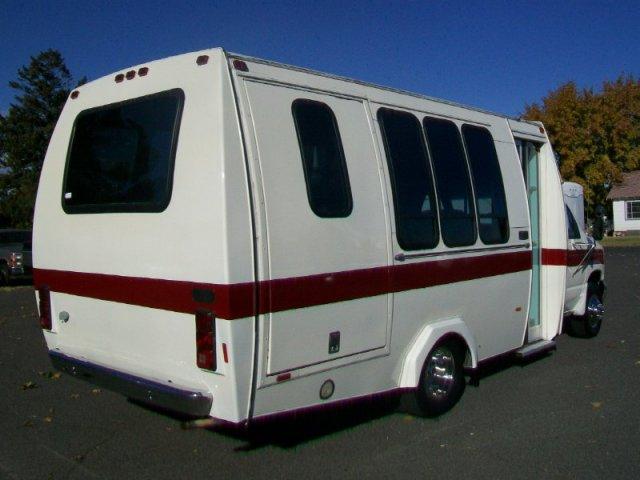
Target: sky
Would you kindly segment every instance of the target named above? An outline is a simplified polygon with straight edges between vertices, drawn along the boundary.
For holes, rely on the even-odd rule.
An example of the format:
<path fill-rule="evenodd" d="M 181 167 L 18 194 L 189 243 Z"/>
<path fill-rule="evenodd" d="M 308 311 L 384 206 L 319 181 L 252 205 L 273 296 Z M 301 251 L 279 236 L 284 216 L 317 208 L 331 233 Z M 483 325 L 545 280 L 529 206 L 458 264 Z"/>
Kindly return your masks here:
<path fill-rule="evenodd" d="M 3 37 L 0 52 L 0 113 L 6 113 L 15 94 L 8 84 L 31 56 L 49 48 L 59 49 L 75 78 L 85 75 L 91 80 L 139 63 L 216 46 L 234 52 L 286 63 L 441 98 L 513 116 L 521 114 L 527 104 L 540 101 L 548 92 L 571 80 L 581 87 L 599 87 L 603 81 L 624 74 L 640 75 L 640 4 L 638 0 L 594 1 L 491 1 L 335 1 L 162 1 L 130 0 L 126 1 L 0 0 L 0 31 Z"/>

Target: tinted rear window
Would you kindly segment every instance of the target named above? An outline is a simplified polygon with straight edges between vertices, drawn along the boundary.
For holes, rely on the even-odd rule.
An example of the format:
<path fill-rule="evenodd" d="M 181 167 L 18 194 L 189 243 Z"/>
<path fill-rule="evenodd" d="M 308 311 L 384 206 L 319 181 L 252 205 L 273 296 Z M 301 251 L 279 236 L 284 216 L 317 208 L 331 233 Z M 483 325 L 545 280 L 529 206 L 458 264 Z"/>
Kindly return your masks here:
<path fill-rule="evenodd" d="M 0 232 L 0 244 L 13 244 L 26 243 L 31 244 L 31 231 L 6 231 L 4 232 Z"/>
<path fill-rule="evenodd" d="M 82 112 L 76 119 L 68 158 L 62 202 L 64 210 L 68 213 L 135 212 L 158 212 L 165 209 L 170 200 L 172 184 L 174 159 L 184 95 L 181 90 L 176 89 Z"/>

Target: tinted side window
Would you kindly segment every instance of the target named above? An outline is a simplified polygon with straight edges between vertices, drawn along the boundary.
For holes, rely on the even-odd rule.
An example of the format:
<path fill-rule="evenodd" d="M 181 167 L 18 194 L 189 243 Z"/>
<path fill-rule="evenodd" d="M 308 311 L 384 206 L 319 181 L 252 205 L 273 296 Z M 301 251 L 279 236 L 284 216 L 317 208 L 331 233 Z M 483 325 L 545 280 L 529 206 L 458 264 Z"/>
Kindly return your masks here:
<path fill-rule="evenodd" d="M 463 124 L 462 131 L 471 169 L 478 217 L 480 238 L 486 244 L 497 244 L 507 242 L 509 237 L 508 217 L 503 180 L 493 139 L 489 131 L 484 128 Z"/>
<path fill-rule="evenodd" d="M 567 222 L 567 233 L 569 239 L 580 239 L 580 231 L 577 223 L 573 214 L 569 208 L 565 205 L 566 214 Z"/>
<path fill-rule="evenodd" d="M 300 99 L 295 101 L 292 106 L 293 115 L 300 147 L 309 203 L 311 208 L 317 216 L 327 218 L 348 216 L 352 210 L 352 200 L 347 169 L 336 119 L 331 109 L 325 103 Z"/>
<path fill-rule="evenodd" d="M 399 245 L 406 250 L 411 250 L 435 247 L 439 240 L 436 207 L 431 168 L 429 163 L 419 122 L 416 117 L 408 113 L 384 109 L 379 109 L 378 118 L 382 131 L 391 180 L 395 211 L 397 237 Z"/>
<path fill-rule="evenodd" d="M 439 200 L 440 218 L 443 240 L 447 246 L 459 246 L 472 245 L 476 240 L 475 214 L 468 170 L 459 131 L 456 125 L 451 121 L 426 117 L 424 123 L 428 145 L 434 167 L 436 186 Z"/>
<path fill-rule="evenodd" d="M 157 212 L 165 209 L 171 197 L 174 157 L 184 96 L 181 90 L 172 90 L 85 111 L 79 114 L 75 122 L 65 177 L 62 204 L 66 213 L 115 212 Z"/>

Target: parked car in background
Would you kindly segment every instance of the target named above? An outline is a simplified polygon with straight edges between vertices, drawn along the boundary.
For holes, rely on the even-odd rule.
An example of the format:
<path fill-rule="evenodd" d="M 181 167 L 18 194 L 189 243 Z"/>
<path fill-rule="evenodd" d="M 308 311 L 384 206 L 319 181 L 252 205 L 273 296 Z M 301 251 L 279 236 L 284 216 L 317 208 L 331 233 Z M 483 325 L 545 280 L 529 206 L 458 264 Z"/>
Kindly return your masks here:
<path fill-rule="evenodd" d="M 0 229 L 0 285 L 8 285 L 14 280 L 26 280 L 32 278 L 32 232 L 28 230 Z"/>

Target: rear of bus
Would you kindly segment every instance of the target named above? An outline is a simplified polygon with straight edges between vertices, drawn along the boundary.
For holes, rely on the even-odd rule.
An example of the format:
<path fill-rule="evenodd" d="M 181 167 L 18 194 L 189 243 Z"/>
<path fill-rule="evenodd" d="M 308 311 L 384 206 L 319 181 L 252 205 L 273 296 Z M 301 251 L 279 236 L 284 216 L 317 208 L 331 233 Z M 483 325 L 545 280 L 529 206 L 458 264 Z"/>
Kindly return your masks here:
<path fill-rule="evenodd" d="M 251 308 L 253 284 L 251 219 L 241 139 L 225 55 L 221 50 L 207 50 L 132 67 L 79 87 L 71 93 L 53 134 L 43 166 L 35 209 L 33 244 L 34 279 L 40 314 L 40 320 L 53 364 L 62 370 L 135 399 L 194 416 L 211 416 L 238 423 L 247 418 L 252 370 L 253 320 Z"/>

